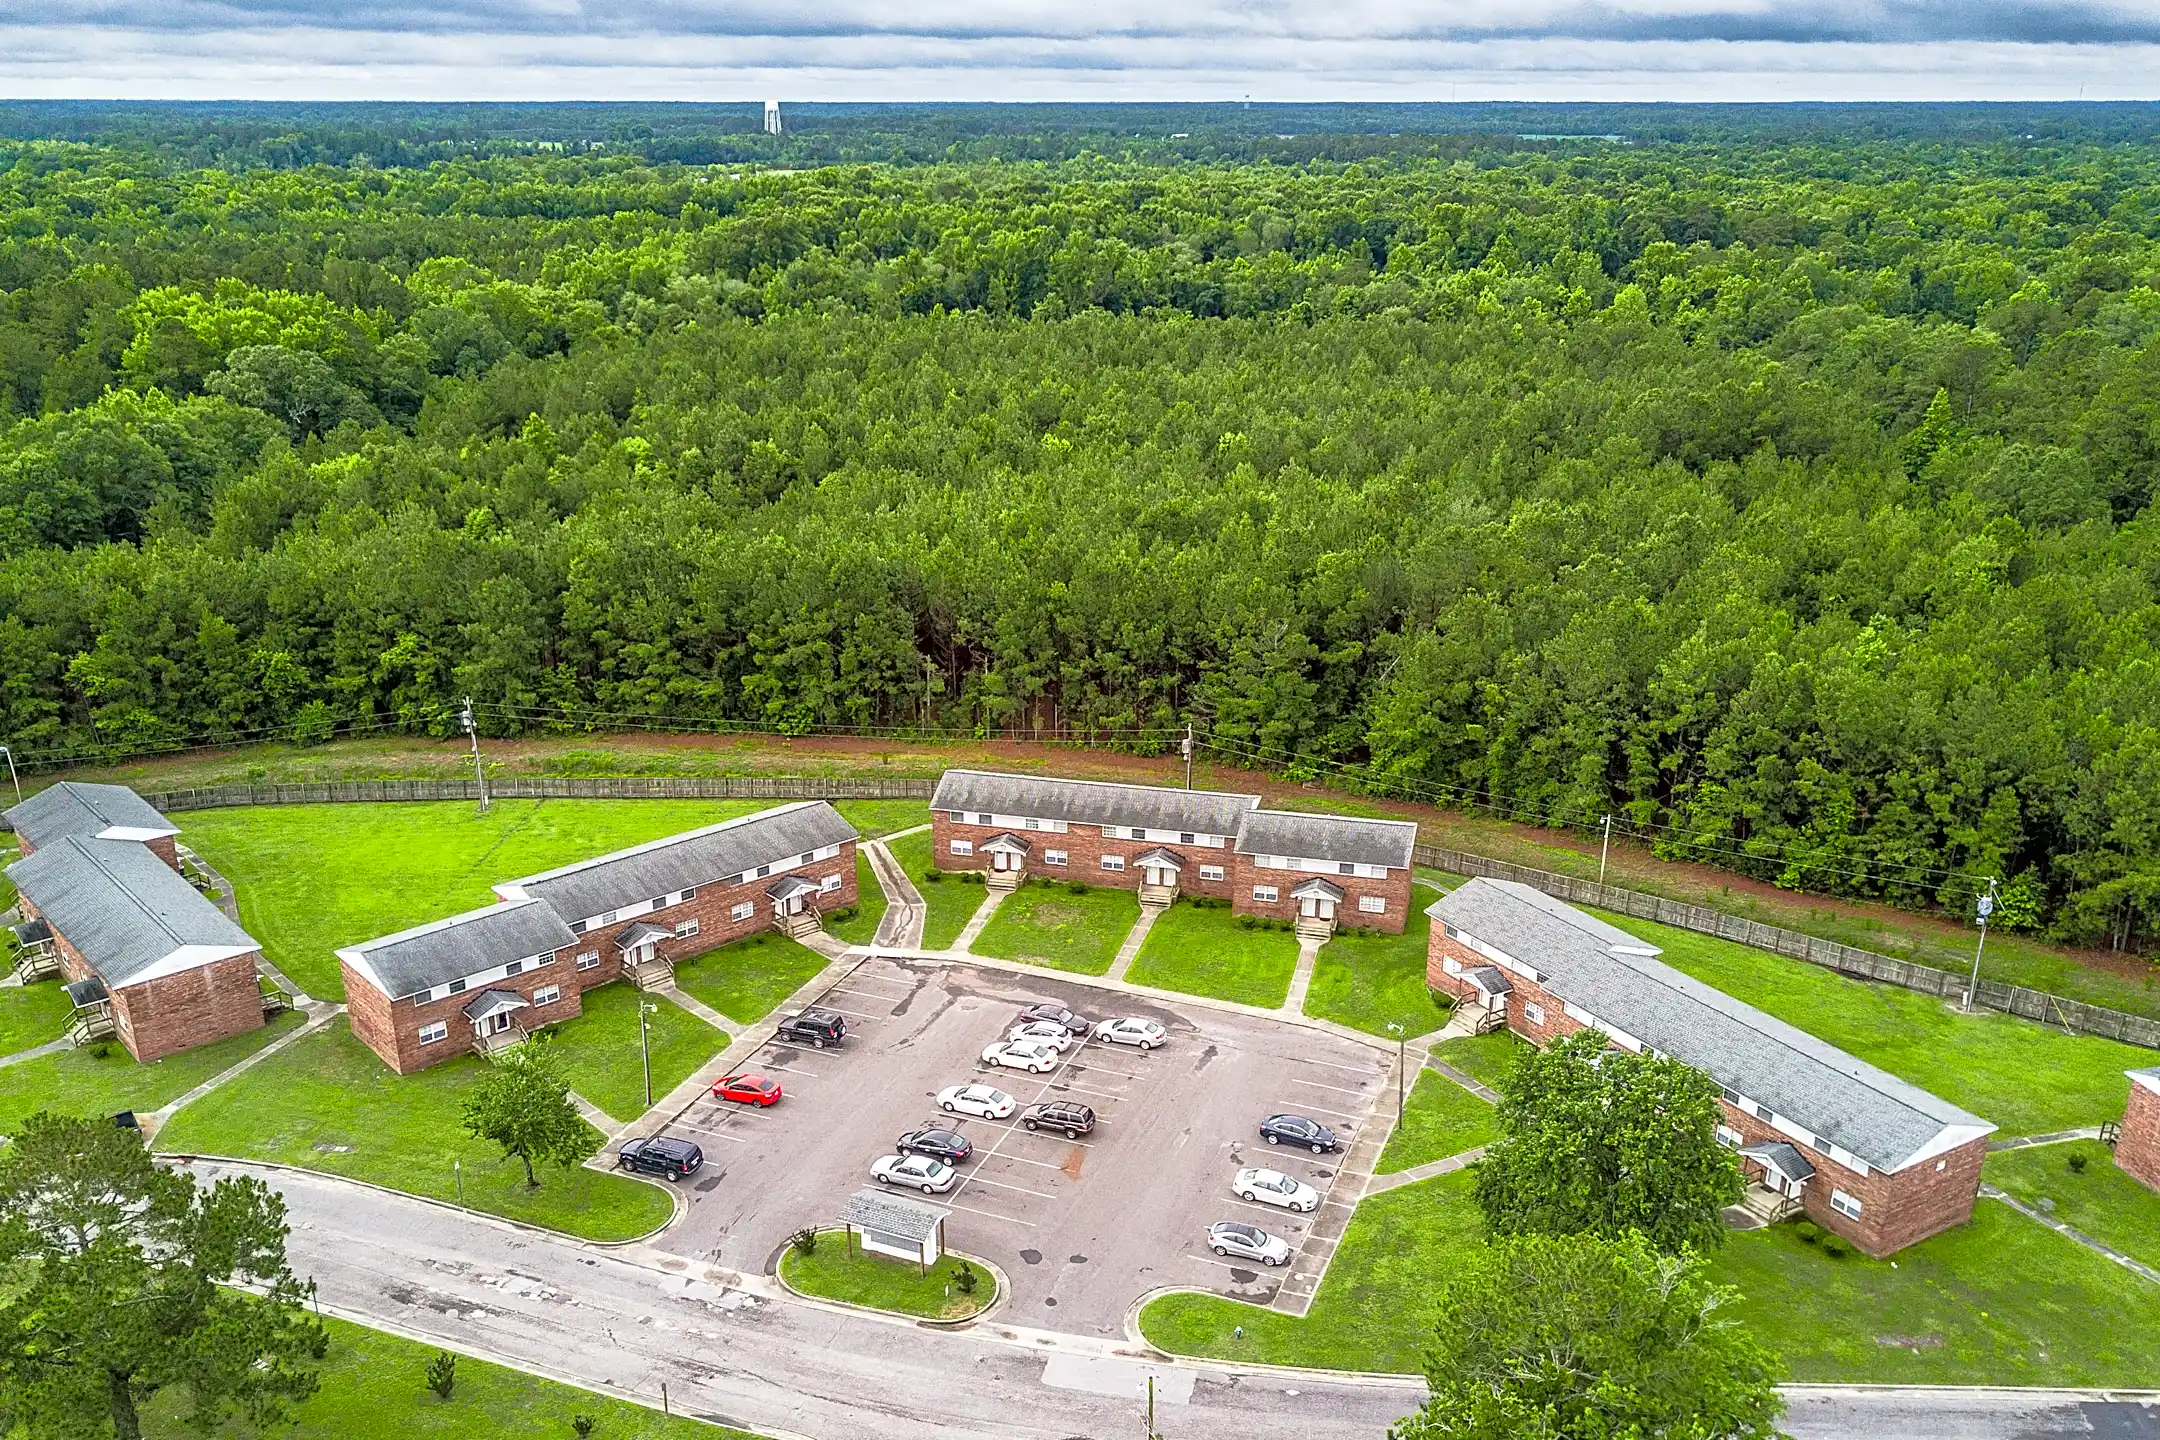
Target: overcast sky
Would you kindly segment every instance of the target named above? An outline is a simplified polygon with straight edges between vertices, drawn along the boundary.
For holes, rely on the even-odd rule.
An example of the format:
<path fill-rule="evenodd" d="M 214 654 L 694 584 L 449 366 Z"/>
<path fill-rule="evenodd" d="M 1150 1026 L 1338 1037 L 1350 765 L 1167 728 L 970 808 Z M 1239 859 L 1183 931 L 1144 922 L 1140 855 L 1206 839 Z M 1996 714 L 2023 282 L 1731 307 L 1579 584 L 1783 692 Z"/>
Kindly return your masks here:
<path fill-rule="evenodd" d="M 801 100 L 1552 99 L 1676 100 L 2160 98 L 2160 0 L 1248 0 L 617 0 L 0 0 L 0 95 L 15 97 L 430 99 L 744 99 L 770 95 Z"/>

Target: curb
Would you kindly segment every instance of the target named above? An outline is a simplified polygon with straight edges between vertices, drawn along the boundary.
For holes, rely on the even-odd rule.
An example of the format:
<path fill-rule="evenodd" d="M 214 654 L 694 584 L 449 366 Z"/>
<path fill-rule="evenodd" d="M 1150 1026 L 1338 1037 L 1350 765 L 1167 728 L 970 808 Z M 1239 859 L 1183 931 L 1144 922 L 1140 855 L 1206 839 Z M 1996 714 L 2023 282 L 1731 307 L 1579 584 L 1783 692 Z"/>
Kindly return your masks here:
<path fill-rule="evenodd" d="M 792 1297 L 811 1306 L 834 1308 L 849 1313 L 866 1315 L 928 1329 L 956 1332 L 971 1328 L 1002 1308 L 1011 1296 L 1011 1281 L 1001 1267 L 981 1257 L 954 1250 L 945 1250 L 944 1255 L 959 1259 L 990 1273 L 997 1287 L 994 1297 L 980 1309 L 968 1315 L 947 1319 L 909 1315 L 903 1312 L 838 1300 L 804 1291 L 793 1284 L 782 1273 L 781 1262 L 790 1246 L 784 1242 L 771 1264 L 770 1274 L 773 1280 Z M 841 1234 L 839 1227 L 821 1227 L 817 1233 L 824 1235 Z"/>
<path fill-rule="evenodd" d="M 1140 1312 L 1152 1301 L 1174 1295 L 1190 1294 L 1249 1307 L 1259 1314 L 1280 1315 L 1275 1311 L 1215 1292 L 1183 1286 L 1161 1286 L 1143 1293 L 1128 1308 L 1124 1325 L 1128 1339 L 1169 1364 L 1258 1377 L 1372 1386 L 1376 1388 L 1427 1388 L 1423 1375 L 1405 1373 L 1339 1370 L 1229 1360 L 1168 1352 L 1145 1338 L 1137 1323 Z"/>

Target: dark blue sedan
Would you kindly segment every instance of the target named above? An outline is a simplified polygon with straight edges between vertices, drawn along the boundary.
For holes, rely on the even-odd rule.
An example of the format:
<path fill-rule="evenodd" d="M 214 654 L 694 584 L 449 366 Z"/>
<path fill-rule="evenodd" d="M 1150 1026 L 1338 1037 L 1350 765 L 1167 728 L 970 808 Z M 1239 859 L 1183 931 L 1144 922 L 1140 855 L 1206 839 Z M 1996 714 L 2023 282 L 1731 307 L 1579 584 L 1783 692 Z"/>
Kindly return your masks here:
<path fill-rule="evenodd" d="M 1340 1148 L 1340 1141 L 1332 1129 L 1306 1117 L 1290 1114 L 1276 1114 L 1265 1119 L 1259 1127 L 1262 1138 L 1270 1144 L 1288 1144 L 1308 1148 L 1315 1154 L 1323 1154 Z"/>

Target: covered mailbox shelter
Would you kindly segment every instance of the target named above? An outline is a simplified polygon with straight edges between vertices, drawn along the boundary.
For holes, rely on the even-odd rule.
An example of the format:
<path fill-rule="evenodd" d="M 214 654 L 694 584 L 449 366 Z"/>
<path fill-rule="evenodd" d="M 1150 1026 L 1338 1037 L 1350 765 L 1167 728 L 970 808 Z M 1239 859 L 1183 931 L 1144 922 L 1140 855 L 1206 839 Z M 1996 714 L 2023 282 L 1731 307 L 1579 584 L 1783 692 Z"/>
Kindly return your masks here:
<path fill-rule="evenodd" d="M 841 1220 L 852 1242 L 859 1235 L 864 1250 L 913 1262 L 925 1272 L 944 1255 L 944 1226 L 950 1212 L 945 1208 L 899 1197 L 878 1189 L 865 1188 L 855 1193 L 842 1209 Z"/>

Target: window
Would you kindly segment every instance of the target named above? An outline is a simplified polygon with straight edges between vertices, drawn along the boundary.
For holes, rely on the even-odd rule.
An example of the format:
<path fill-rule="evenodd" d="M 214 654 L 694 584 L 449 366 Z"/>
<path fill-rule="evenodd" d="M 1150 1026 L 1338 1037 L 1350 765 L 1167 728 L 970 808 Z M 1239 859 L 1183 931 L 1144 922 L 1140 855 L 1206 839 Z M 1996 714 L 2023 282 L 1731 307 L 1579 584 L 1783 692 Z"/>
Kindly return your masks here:
<path fill-rule="evenodd" d="M 595 926 L 597 922 L 591 919 L 582 919 L 573 923 L 570 927 L 573 933 L 584 933 Z"/>
<path fill-rule="evenodd" d="M 466 981 L 461 978 L 447 983 L 444 987 L 445 995 L 460 993 L 466 988 Z"/>
<path fill-rule="evenodd" d="M 655 910 L 666 907 L 670 902 L 669 897 L 664 895 L 659 897 L 655 897 L 648 902 L 649 908 Z"/>
<path fill-rule="evenodd" d="M 1744 1138 L 1739 1131 L 1728 1126 L 1721 1124 L 1716 1127 L 1715 1135 L 1718 1142 L 1730 1148 L 1738 1149 L 1742 1144 Z"/>
<path fill-rule="evenodd" d="M 1103 838 L 1120 838 L 1119 831 L 1114 827 L 1104 826 L 1100 827 Z"/>
<path fill-rule="evenodd" d="M 511 961 L 504 968 L 504 976 L 513 976 L 521 972 L 525 968 L 524 961 Z"/>
<path fill-rule="evenodd" d="M 1361 913 L 1378 914 L 1385 913 L 1385 899 L 1380 896 L 1366 895 L 1359 898 L 1358 907 Z"/>
<path fill-rule="evenodd" d="M 685 902 L 695 899 L 698 892 L 696 887 L 692 887 L 682 891 L 678 897 L 679 901 Z"/>
<path fill-rule="evenodd" d="M 1197 843 L 1195 833 L 1186 832 L 1180 834 L 1180 844 L 1191 845 Z"/>
<path fill-rule="evenodd" d="M 684 939 L 696 936 L 700 933 L 700 922 L 696 917 L 678 922 L 674 929 L 675 938 Z"/>
<path fill-rule="evenodd" d="M 603 926 L 614 922 L 619 916 L 620 911 L 610 911 L 602 914 L 592 923 Z"/>
<path fill-rule="evenodd" d="M 754 873 L 753 878 L 764 878 L 770 875 L 771 871 L 771 865 L 759 866 Z"/>
<path fill-rule="evenodd" d="M 1338 873 L 1345 875 L 1355 875 L 1357 867 L 1352 863 L 1338 863 Z"/>
<path fill-rule="evenodd" d="M 842 876 L 836 874 L 826 876 L 821 882 L 820 888 L 823 893 L 832 893 L 841 889 L 843 882 Z"/>
<path fill-rule="evenodd" d="M 1541 1005 L 1534 1002 L 1526 1002 L 1524 1008 L 1525 1016 L 1528 1022 L 1534 1025 L 1542 1025 L 1545 1021 L 1545 1014 Z"/>
<path fill-rule="evenodd" d="M 1269 885 L 1258 885 L 1253 888 L 1253 898 L 1256 902 L 1265 903 L 1275 903 L 1279 897 L 1277 887 Z"/>
<path fill-rule="evenodd" d="M 977 814 L 975 818 L 977 823 L 981 825 L 991 825 L 993 823 L 993 816 L 989 814 Z"/>
<path fill-rule="evenodd" d="M 1863 1208 L 1861 1202 L 1841 1189 L 1834 1189 L 1831 1196 L 1831 1206 L 1833 1210 L 1850 1218 L 1858 1218 Z"/>
<path fill-rule="evenodd" d="M 536 1007 L 549 1005 L 557 1002 L 561 996 L 560 986 L 550 986 L 538 988 L 533 994 L 531 1002 Z"/>
<path fill-rule="evenodd" d="M 598 950 L 589 950 L 578 953 L 575 958 L 576 968 L 581 971 L 597 968 L 600 962 L 600 956 Z"/>
<path fill-rule="evenodd" d="M 1148 837 L 1145 829 L 1136 827 L 1130 830 L 1130 838 L 1137 840 L 1144 840 Z"/>
<path fill-rule="evenodd" d="M 1068 852 L 1061 849 L 1046 849 L 1043 856 L 1045 864 L 1052 866 L 1066 866 L 1068 862 Z"/>
<path fill-rule="evenodd" d="M 1443 972 L 1450 975 L 1459 975 L 1462 970 L 1461 962 L 1457 959 L 1452 957 L 1443 957 Z"/>
<path fill-rule="evenodd" d="M 742 902 L 731 907 L 730 916 L 735 921 L 749 920 L 755 912 L 755 906 L 753 902 Z"/>
<path fill-rule="evenodd" d="M 955 839 L 950 842 L 950 853 L 955 856 L 972 856 L 973 852 L 972 842 L 968 841 Z"/>
<path fill-rule="evenodd" d="M 421 1027 L 418 1032 L 418 1042 L 423 1046 L 439 1042 L 447 1038 L 448 1030 L 447 1023 L 438 1021 Z"/>
<path fill-rule="evenodd" d="M 1225 877 L 1224 867 L 1217 865 L 1202 865 L 1199 870 L 1199 876 L 1204 881 L 1222 881 Z"/>
<path fill-rule="evenodd" d="M 1113 855 L 1102 855 L 1100 859 L 1100 865 L 1102 870 L 1110 872 L 1123 872 L 1126 867 L 1125 857 Z"/>

